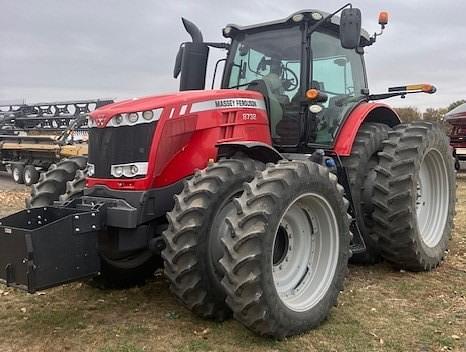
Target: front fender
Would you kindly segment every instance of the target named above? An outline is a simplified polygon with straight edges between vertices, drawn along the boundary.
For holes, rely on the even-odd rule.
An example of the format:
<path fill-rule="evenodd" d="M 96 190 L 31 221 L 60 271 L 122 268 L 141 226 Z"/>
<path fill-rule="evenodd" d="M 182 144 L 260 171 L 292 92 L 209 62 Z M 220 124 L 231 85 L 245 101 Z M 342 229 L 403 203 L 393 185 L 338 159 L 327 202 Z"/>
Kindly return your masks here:
<path fill-rule="evenodd" d="M 252 159 L 260 161 L 264 163 L 268 163 L 270 162 L 275 163 L 284 158 L 278 151 L 271 146 L 267 144 L 261 142 L 249 141 L 243 141 L 241 142 L 230 142 L 220 143 L 216 145 L 218 148 L 218 154 L 217 159 L 224 157 L 230 157 L 239 152 L 245 154 Z"/>

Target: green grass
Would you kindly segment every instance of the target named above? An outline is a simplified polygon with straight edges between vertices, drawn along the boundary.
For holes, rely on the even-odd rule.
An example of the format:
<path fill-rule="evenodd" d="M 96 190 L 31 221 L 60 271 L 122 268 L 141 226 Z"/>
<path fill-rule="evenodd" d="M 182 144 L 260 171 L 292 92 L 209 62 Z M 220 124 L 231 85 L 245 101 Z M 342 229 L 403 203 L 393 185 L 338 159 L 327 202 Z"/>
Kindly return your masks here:
<path fill-rule="evenodd" d="M 99 352 L 143 352 L 144 350 L 130 343 L 125 343 L 115 346 L 107 346 L 100 349 L 99 348 Z"/>
<path fill-rule="evenodd" d="M 466 178 L 459 181 L 456 227 L 448 256 L 443 264 L 432 273 L 405 273 L 394 270 L 386 263 L 368 267 L 351 266 L 344 290 L 339 297 L 339 305 L 332 310 L 328 320 L 318 328 L 305 334 L 280 341 L 258 337 L 233 320 L 220 323 L 199 319 L 181 306 L 169 291 L 167 282 L 162 278 L 157 278 L 144 287 L 117 291 L 102 291 L 81 283 L 72 284 L 50 290 L 44 295 L 31 295 L 1 286 L 9 295 L 0 294 L 0 351 L 86 351 L 119 352 L 159 351 L 180 352 L 202 351 L 235 352 L 249 351 L 258 352 L 327 351 L 387 351 L 391 352 L 420 351 L 466 351 Z"/>

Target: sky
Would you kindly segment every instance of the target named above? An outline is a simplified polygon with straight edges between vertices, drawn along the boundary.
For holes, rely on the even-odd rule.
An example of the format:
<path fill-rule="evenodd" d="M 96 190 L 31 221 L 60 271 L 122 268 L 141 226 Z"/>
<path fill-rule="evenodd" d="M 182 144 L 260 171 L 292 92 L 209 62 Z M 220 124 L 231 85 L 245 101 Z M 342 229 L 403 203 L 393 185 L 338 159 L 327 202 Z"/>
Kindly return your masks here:
<path fill-rule="evenodd" d="M 220 32 L 227 23 L 247 25 L 286 17 L 300 9 L 311 8 L 331 12 L 346 3 L 342 1 L 318 0 L 309 1 L 295 0 L 252 0 L 218 1 L 206 0 L 188 1 L 174 0 L 168 1 L 146 0 L 128 1 L 106 0 L 95 1 L 87 0 L 0 0 L 0 101 L 23 100 L 30 102 L 95 98 L 108 98 L 121 99 L 158 94 L 178 90 L 178 81 L 172 77 L 174 60 L 180 43 L 190 40 L 179 19 L 183 16 L 200 26 L 206 41 L 225 41 Z M 433 83 L 439 91 L 433 95 L 422 94 L 409 96 L 405 99 L 394 98 L 387 101 L 392 107 L 415 106 L 422 110 L 428 107 L 443 107 L 458 99 L 466 99 L 466 28 L 463 24 L 466 2 L 459 0 L 395 0 L 387 1 L 359 0 L 352 3 L 362 11 L 363 26 L 370 34 L 380 29 L 377 22 L 379 10 L 387 10 L 390 14 L 389 23 L 384 33 L 373 46 L 366 48 L 365 60 L 371 93 L 385 93 L 388 87 L 412 83 Z M 222 53 L 211 51 L 210 73 L 214 62 Z"/>

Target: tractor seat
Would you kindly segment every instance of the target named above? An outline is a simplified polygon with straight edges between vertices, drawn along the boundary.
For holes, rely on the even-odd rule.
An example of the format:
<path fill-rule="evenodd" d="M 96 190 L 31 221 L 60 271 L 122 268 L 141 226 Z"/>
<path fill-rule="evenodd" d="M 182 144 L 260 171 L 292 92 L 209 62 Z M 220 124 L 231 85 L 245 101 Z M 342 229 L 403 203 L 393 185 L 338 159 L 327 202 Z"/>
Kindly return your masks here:
<path fill-rule="evenodd" d="M 257 91 L 263 95 L 266 103 L 266 107 L 269 115 L 269 121 L 273 138 L 276 136 L 276 129 L 277 125 L 283 117 L 283 111 L 282 104 L 288 103 L 284 101 L 280 94 L 276 94 L 277 89 L 276 84 L 273 79 L 268 79 L 267 76 L 262 79 L 253 81 L 247 86 L 246 90 Z"/>

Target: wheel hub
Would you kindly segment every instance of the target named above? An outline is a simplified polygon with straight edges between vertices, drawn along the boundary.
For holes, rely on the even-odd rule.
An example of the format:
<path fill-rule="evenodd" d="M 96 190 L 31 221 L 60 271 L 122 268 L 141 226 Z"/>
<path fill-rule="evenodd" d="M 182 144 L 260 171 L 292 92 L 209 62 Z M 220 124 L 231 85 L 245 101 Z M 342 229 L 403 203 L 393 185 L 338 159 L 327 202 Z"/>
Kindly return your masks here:
<path fill-rule="evenodd" d="M 14 168 L 13 171 L 13 178 L 16 180 L 20 179 L 19 178 L 19 170 L 16 168 Z"/>
<path fill-rule="evenodd" d="M 289 244 L 291 236 L 291 233 L 288 233 L 287 230 L 288 226 L 285 227 L 280 224 L 277 234 L 274 245 L 273 259 L 273 263 L 274 269 L 278 267 L 278 268 L 282 267 L 282 264 L 287 258 L 289 254 L 292 250 L 292 248 Z"/>
<path fill-rule="evenodd" d="M 275 236 L 272 263 L 272 270 L 275 287 L 283 303 L 289 308 L 298 312 L 308 310 L 318 303 L 330 286 L 336 271 L 339 253 L 338 225 L 335 214 L 329 203 L 322 197 L 316 194 L 306 194 L 294 201 L 286 211 L 281 220 Z"/>
<path fill-rule="evenodd" d="M 442 239 L 448 216 L 449 195 L 448 174 L 447 169 L 444 161 L 439 151 L 435 149 L 432 149 L 427 152 L 422 161 L 416 183 L 416 205 L 417 225 L 423 242 L 429 247 L 435 247 Z"/>
<path fill-rule="evenodd" d="M 24 180 L 25 178 L 26 183 L 30 183 L 32 177 L 30 173 L 30 172 L 25 171 L 24 176 Z"/>

